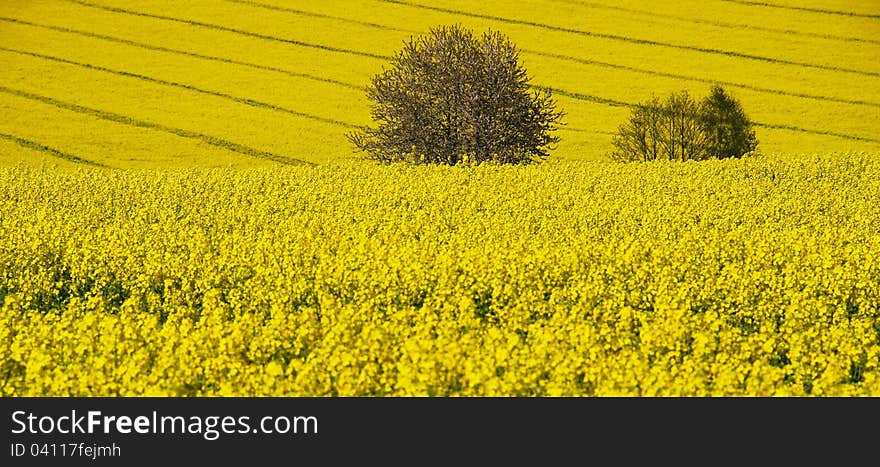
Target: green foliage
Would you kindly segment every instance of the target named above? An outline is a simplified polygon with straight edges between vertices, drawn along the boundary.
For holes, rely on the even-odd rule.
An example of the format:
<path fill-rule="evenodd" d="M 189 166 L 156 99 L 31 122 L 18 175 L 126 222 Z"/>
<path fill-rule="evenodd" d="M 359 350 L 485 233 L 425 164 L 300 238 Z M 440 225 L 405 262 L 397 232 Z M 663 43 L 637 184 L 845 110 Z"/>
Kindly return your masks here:
<path fill-rule="evenodd" d="M 711 90 L 709 95 L 704 100 L 702 106 L 702 121 L 706 138 L 704 143 L 709 154 L 719 158 L 741 157 L 743 155 L 753 152 L 757 149 L 757 140 L 751 123 L 737 100 L 724 91 L 723 87 L 715 85 Z"/>
<path fill-rule="evenodd" d="M 738 101 L 727 93 L 719 86 L 714 86 L 708 96 L 700 102 L 695 101 L 686 91 L 672 94 L 662 101 L 655 97 L 648 101 L 635 106 L 628 121 L 621 125 L 613 140 L 614 150 L 610 156 L 617 161 L 685 160 L 704 160 L 710 158 L 742 157 L 757 150 L 757 142 L 752 125 Z"/>

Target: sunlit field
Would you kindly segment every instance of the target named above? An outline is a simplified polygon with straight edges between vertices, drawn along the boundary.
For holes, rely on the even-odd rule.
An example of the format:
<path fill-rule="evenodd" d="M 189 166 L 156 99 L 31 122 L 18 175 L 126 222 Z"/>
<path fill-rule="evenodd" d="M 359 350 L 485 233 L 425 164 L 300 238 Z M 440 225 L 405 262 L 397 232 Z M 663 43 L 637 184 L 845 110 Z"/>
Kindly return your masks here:
<path fill-rule="evenodd" d="M 542 396 L 547 395 L 880 395 L 880 3 L 836 1 L 478 1 L 10 0 L 0 3 L 0 380 L 0 395 L 320 395 Z M 565 116 L 549 161 L 526 166 L 426 167 L 376 164 L 357 154 L 345 134 L 371 123 L 365 88 L 407 40 L 439 25 L 458 23 L 476 31 L 499 30 L 516 43 L 535 87 L 551 90 Z M 612 137 L 634 104 L 683 89 L 702 97 L 716 83 L 734 94 L 756 126 L 760 153 L 740 159 L 626 164 L 609 160 Z"/>
<path fill-rule="evenodd" d="M 19 143 L 23 139 L 86 160 L 120 168 L 186 166 L 246 167 L 296 161 L 322 162 L 355 157 L 344 133 L 370 121 L 364 87 L 410 36 L 424 33 L 434 25 L 460 23 L 475 30 L 496 29 L 508 35 L 522 50 L 522 58 L 536 85 L 555 89 L 567 121 L 555 158 L 603 160 L 615 128 L 627 116 L 627 105 L 682 89 L 703 95 L 712 83 L 722 83 L 741 100 L 758 128 L 763 151 L 778 153 L 878 150 L 880 109 L 880 7 L 870 2 L 814 2 L 807 8 L 777 8 L 730 1 L 631 2 L 531 1 L 336 1 L 326 2 L 264 1 L 10 0 L 0 4 L 0 127 L 3 164 L 40 159 L 40 153 Z M 855 13 L 846 15 L 814 10 L 837 10 Z"/>

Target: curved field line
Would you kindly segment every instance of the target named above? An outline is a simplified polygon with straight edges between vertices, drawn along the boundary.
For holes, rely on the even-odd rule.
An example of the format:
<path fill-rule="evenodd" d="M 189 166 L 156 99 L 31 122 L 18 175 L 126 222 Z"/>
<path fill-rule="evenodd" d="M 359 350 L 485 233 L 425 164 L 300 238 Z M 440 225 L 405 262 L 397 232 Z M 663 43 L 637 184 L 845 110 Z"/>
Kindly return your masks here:
<path fill-rule="evenodd" d="M 880 103 L 866 101 L 845 99 L 819 95 L 792 92 L 743 84 L 734 82 L 709 79 L 663 72 L 617 64 L 573 57 L 524 49 L 521 52 L 535 55 L 589 65 L 612 68 L 626 71 L 687 81 L 723 85 L 758 92 L 792 97 L 854 105 L 874 107 L 880 108 Z"/>
<path fill-rule="evenodd" d="M 75 104 L 69 104 L 49 98 L 7 88 L 0 86 L 0 91 L 45 102 L 63 108 L 89 114 L 112 121 L 165 131 L 180 136 L 201 139 L 210 144 L 244 154 L 260 157 L 272 156 L 307 164 L 311 163 L 245 147 L 228 141 L 201 134 L 132 119 L 128 117 L 79 106 Z M 148 80 L 154 82 L 182 87 L 189 89 L 238 101 L 254 103 L 250 100 L 199 89 L 194 87 L 115 70 L 108 69 L 57 58 L 24 52 L 25 55 L 32 55 L 39 58 L 56 59 L 62 62 L 94 69 Z M 635 107 L 632 103 L 540 85 L 534 85 L 533 88 L 548 91 L 555 94 L 579 100 L 615 107 Z M 769 124 L 753 122 L 756 126 L 774 129 L 781 129 L 819 135 L 839 137 L 845 139 L 873 142 L 880 142 L 880 140 L 839 133 L 817 130 L 811 130 L 788 125 Z M 260 103 L 269 108 L 288 110 L 270 104 Z M 18 53 L 22 52 L 0 47 L 0 49 Z M 356 128 L 363 128 L 354 125 L 342 124 Z"/>
<path fill-rule="evenodd" d="M 337 85 L 359 91 L 365 91 L 365 86 L 360 86 L 341 81 L 269 66 L 186 51 L 143 43 L 106 35 L 97 34 L 85 31 L 35 23 L 14 18 L 0 17 L 0 21 L 5 21 L 13 23 L 113 42 L 154 51 L 178 54 L 190 57 L 285 74 L 289 76 Z M 856 100 L 850 100 L 826 96 L 798 93 L 737 83 L 662 72 L 606 62 L 584 59 L 562 55 L 524 49 L 521 52 L 583 64 L 617 69 L 644 74 L 702 83 L 717 84 L 744 89 L 757 92 L 846 104 L 876 107 L 880 107 L 880 103 Z"/>
<path fill-rule="evenodd" d="M 0 92 L 44 103 L 58 108 L 92 116 L 100 119 L 142 128 L 159 131 L 190 139 L 198 140 L 213 146 L 222 148 L 229 151 L 253 157 L 265 159 L 285 164 L 298 165 L 316 165 L 316 164 L 298 159 L 256 149 L 226 140 L 201 133 L 171 127 L 151 122 L 136 119 L 126 116 L 66 102 L 16 89 L 0 86 Z"/>
<path fill-rule="evenodd" d="M 510 24 L 520 25 L 590 37 L 594 37 L 642 45 L 646 45 L 698 52 L 784 65 L 861 75 L 875 77 L 880 77 L 880 72 L 876 72 L 801 62 L 710 48 L 683 45 L 603 33 L 598 33 L 535 22 L 474 13 L 419 4 L 401 0 L 376 0 L 381 2 L 440 12 L 455 15 L 495 21 Z M 78 2 L 80 0 L 66 0 Z"/>
<path fill-rule="evenodd" d="M 834 10 L 823 9 L 803 7 L 783 5 L 763 2 L 740 0 L 719 0 L 724 2 L 740 4 L 750 6 L 767 7 L 809 12 L 814 13 L 834 15 L 856 17 L 874 19 L 880 19 L 880 15 L 872 14 L 866 14 Z"/>
<path fill-rule="evenodd" d="M 110 12 L 150 18 L 176 22 L 202 28 L 210 29 L 242 35 L 259 39 L 278 42 L 330 52 L 354 55 L 376 59 L 387 60 L 391 57 L 348 49 L 334 47 L 325 45 L 309 43 L 291 39 L 287 39 L 219 25 L 174 17 L 141 12 L 91 3 L 79 0 L 64 0 L 68 2 L 87 7 L 104 10 Z"/>
<path fill-rule="evenodd" d="M 767 27 L 751 24 L 742 24 L 719 21 L 704 20 L 681 16 L 659 13 L 646 10 L 635 9 L 612 5 L 607 5 L 584 1 L 576 0 L 555 0 L 553 1 L 592 8 L 619 11 L 646 16 L 663 18 L 696 24 L 701 24 L 732 29 L 741 29 L 758 31 L 789 35 L 795 35 L 814 38 L 850 42 L 880 44 L 880 41 L 870 39 L 846 36 L 841 36 L 835 35 Z"/>
<path fill-rule="evenodd" d="M 313 164 L 308 162 L 285 157 L 243 146 L 217 138 L 184 130 L 176 129 L 148 122 L 139 121 L 126 117 L 59 101 L 49 98 L 7 88 L 0 86 L 0 91 L 38 100 L 70 110 L 79 111 L 113 121 L 166 131 L 179 136 L 198 138 L 215 145 L 238 152 L 259 157 L 272 156 L 299 163 Z M 873 142 L 880 142 L 879 140 L 839 133 L 805 129 L 793 126 L 769 124 L 753 122 L 756 126 L 850 139 Z M 580 93 L 576 93 L 548 87 L 536 86 L 536 88 L 545 89 L 574 99 L 588 101 L 605 105 L 632 107 L 630 103 Z M 492 17 L 407 3 L 395 0 L 377 0 L 386 2 L 436 10 L 444 12 L 527 25 L 552 29 L 564 29 L 546 25 L 502 18 Z M 193 24 L 193 22 L 176 18 L 164 17 L 91 4 L 78 0 L 66 0 L 70 2 L 117 12 L 152 17 Z M 50 26 L 45 26 L 14 19 L 0 18 L 9 21 L 67 32 L 82 33 L 91 37 L 114 40 L 133 45 L 140 45 L 132 41 L 122 40 L 100 35 Z M 240 62 L 184 52 L 183 54 L 201 58 L 216 59 L 225 62 L 248 66 L 255 66 L 244 62 Z M 256 34 L 218 26 L 218 29 L 249 35 Z M 151 49 L 179 53 L 181 52 L 170 49 L 148 46 Z M 265 36 L 266 39 L 297 43 L 293 41 Z M 586 63 L 590 62 L 559 55 L 554 58 L 572 59 Z M 571 32 L 589 35 L 595 35 L 586 31 L 568 30 Z M 651 43 L 643 40 L 622 38 L 631 41 L 635 41 L 639 43 Z M 872 103 L 853 101 L 847 103 L 857 103 L 867 105 L 876 105 Z M 632 68 L 633 71 L 653 73 L 660 73 Z M 605 64 L 626 69 L 631 68 L 620 65 Z M 802 95 L 797 97 L 822 98 L 817 96 Z M 196 26 L 215 27 L 204 23 L 200 23 Z M 376 58 L 390 58 L 371 54 L 367 55 Z M 728 83 L 732 86 L 746 87 L 746 85 L 738 85 L 734 83 Z M 271 69 L 284 73 L 288 71 L 277 69 Z M 684 79 L 694 79 L 696 78 L 678 77 Z M 763 92 L 773 92 L 773 90 L 763 90 Z M 202 138 L 209 138 L 213 143 Z M 591 62 L 595 65 L 600 62 Z M 229 148 L 238 148 L 238 151 Z M 549 56 L 553 54 L 544 54 Z"/>
<path fill-rule="evenodd" d="M 579 100 L 615 107 L 623 107 L 634 108 L 636 104 L 585 94 L 573 92 L 551 87 L 537 85 L 533 85 L 532 88 L 552 92 L 550 93 Z M 788 125 L 773 124 L 751 121 L 754 126 L 772 129 L 793 131 L 824 136 L 831 136 L 844 139 L 862 141 L 876 143 L 880 143 L 880 139 L 869 138 L 847 134 L 820 130 L 814 130 Z"/>
<path fill-rule="evenodd" d="M 341 17 L 284 7 L 247 0 L 223 0 L 232 3 L 240 4 L 280 12 L 291 13 L 297 15 L 332 20 L 385 30 L 409 33 L 420 33 L 417 31 L 402 29 L 380 24 L 362 21 Z"/>
<path fill-rule="evenodd" d="M 863 38 L 801 31 L 788 29 L 782 29 L 767 27 L 751 24 L 744 24 L 706 20 L 623 7 L 619 6 L 602 4 L 578 0 L 553 0 L 553 1 L 590 8 L 611 10 L 646 16 L 670 19 L 678 21 L 712 26 L 730 29 L 742 29 L 752 31 L 759 31 L 787 35 L 792 35 L 836 41 L 880 44 L 880 40 L 875 40 Z M 423 31 L 396 28 L 396 27 L 335 16 L 261 3 L 249 0 L 224 0 L 224 1 L 277 11 L 318 18 L 335 20 L 379 29 L 420 35 Z"/>
<path fill-rule="evenodd" d="M 147 50 L 171 53 L 201 59 L 214 61 L 284 74 L 289 76 L 337 85 L 360 91 L 364 90 L 364 86 L 359 86 L 341 81 L 279 68 L 231 59 L 195 53 L 183 50 L 170 48 L 143 43 L 121 38 L 93 33 L 86 31 L 36 23 L 8 17 L 0 17 L 0 21 L 40 28 L 64 33 L 77 35 L 131 46 Z"/>
<path fill-rule="evenodd" d="M 597 130 L 590 130 L 574 127 L 570 127 L 563 125 L 556 129 L 559 131 L 565 131 L 577 133 L 601 134 L 614 135 L 614 133 L 605 131 Z"/>
<path fill-rule="evenodd" d="M 811 130 L 789 125 L 784 125 L 756 122 L 752 122 L 753 125 L 770 129 L 784 130 L 793 131 L 817 135 L 830 136 L 846 139 L 869 142 L 876 143 L 880 143 L 880 139 L 870 138 L 840 133 L 821 130 Z"/>
<path fill-rule="evenodd" d="M 539 85 L 532 85 L 531 88 L 549 92 L 555 95 L 559 95 L 579 100 L 615 107 L 635 107 L 635 105 L 630 103 L 591 95 L 568 91 L 558 88 Z"/>
<path fill-rule="evenodd" d="M 144 75 L 84 63 L 58 57 L 40 54 L 32 52 L 8 48 L 0 46 L 0 50 L 21 55 L 62 63 L 111 74 L 132 78 L 160 85 L 180 88 L 207 95 L 223 98 L 240 104 L 277 111 L 303 118 L 353 129 L 357 129 L 362 127 L 333 119 L 313 115 L 252 99 L 239 97 L 219 92 L 202 89 L 191 85 L 169 81 Z"/>
<path fill-rule="evenodd" d="M 110 168 L 109 166 L 82 158 L 72 154 L 63 152 L 56 149 L 31 140 L 26 139 L 13 135 L 4 133 L 0 133 L 0 138 L 13 142 L 22 147 L 33 150 L 43 152 L 67 161 L 79 164 L 83 164 L 103 168 Z"/>
<path fill-rule="evenodd" d="M 571 128 L 564 126 L 562 126 L 557 129 L 559 131 L 566 131 L 578 133 L 594 134 L 610 136 L 614 136 L 618 133 L 612 131 L 594 130 L 588 130 L 577 128 Z"/>

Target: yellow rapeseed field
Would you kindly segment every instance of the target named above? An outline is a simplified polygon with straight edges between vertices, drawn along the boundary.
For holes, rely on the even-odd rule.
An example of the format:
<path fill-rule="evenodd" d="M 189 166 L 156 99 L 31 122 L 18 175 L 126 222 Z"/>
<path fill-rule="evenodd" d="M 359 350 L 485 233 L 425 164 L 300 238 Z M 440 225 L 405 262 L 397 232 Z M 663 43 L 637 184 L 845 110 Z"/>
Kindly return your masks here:
<path fill-rule="evenodd" d="M 591 0 L 187 0 L 4 0 L 0 7 L 0 396 L 137 395 L 435 395 L 674 395 L 880 395 L 880 3 L 838 0 L 682 0 L 671 2 Z M 552 89 L 565 116 L 558 146 L 547 163 L 525 166 L 428 167 L 384 166 L 361 161 L 344 134 L 371 123 L 364 88 L 408 38 L 455 22 L 478 31 L 499 30 L 516 43 L 535 86 Z M 761 154 L 738 160 L 625 164 L 609 161 L 612 135 L 635 103 L 683 89 L 702 97 L 714 83 L 733 93 L 756 124 Z"/>
<path fill-rule="evenodd" d="M 676 2 L 551 0 L 337 0 L 322 2 L 287 0 L 8 0 L 0 2 L 0 150 L 0 165 L 40 159 L 39 152 L 17 143 L 14 137 L 76 157 L 114 167 L 255 166 L 273 160 L 322 162 L 356 157 L 343 135 L 354 127 L 370 123 L 364 88 L 408 38 L 438 25 L 459 23 L 479 31 L 492 28 L 509 36 L 522 51 L 522 59 L 536 85 L 554 89 L 566 117 L 556 158 L 602 160 L 609 149 L 613 130 L 627 117 L 627 105 L 684 89 L 703 96 L 714 82 L 724 84 L 742 103 L 750 117 L 760 124 L 757 134 L 765 152 L 880 151 L 880 3 L 852 1 L 814 1 L 796 8 L 778 8 L 738 1 L 681 0 Z"/>
<path fill-rule="evenodd" d="M 0 171 L 0 295 L 3 301 L 0 341 L 4 395 L 879 395 L 880 385 L 880 160 L 862 153 L 678 163 L 622 164 L 606 162 L 549 163 L 524 167 L 404 167 L 356 163 L 277 169 L 61 170 L 20 167 Z"/>

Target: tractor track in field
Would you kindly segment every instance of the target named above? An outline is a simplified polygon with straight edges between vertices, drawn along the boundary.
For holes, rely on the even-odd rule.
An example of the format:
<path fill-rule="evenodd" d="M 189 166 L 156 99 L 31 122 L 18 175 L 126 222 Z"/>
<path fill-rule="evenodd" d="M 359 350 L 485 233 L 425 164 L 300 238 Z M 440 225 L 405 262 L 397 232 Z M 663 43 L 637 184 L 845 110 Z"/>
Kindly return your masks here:
<path fill-rule="evenodd" d="M 85 159 L 80 157 L 51 147 L 35 141 L 19 137 L 15 135 L 0 132 L 0 138 L 14 143 L 22 147 L 33 150 L 45 153 L 50 155 L 73 163 L 102 168 L 111 168 L 111 167 L 100 163 Z"/>
<path fill-rule="evenodd" d="M 40 28 L 127 45 L 148 50 L 176 54 L 201 59 L 283 74 L 293 77 L 336 85 L 363 92 L 365 87 L 338 80 L 250 62 L 196 53 L 189 51 L 153 45 L 121 38 L 74 29 L 31 22 L 15 18 L 0 17 L 0 21 Z M 522 49 L 524 53 L 591 66 L 604 67 L 642 74 L 693 82 L 723 85 L 763 93 L 852 105 L 857 105 L 880 108 L 880 103 L 847 99 L 767 88 L 734 82 L 664 72 L 618 64 L 526 49 Z"/>
<path fill-rule="evenodd" d="M 671 48 L 829 71 L 880 77 L 880 72 L 875 72 L 786 60 L 719 49 L 691 46 L 567 28 L 536 22 L 481 14 L 426 5 L 406 0 L 376 0 L 380 2 L 444 13 L 636 44 Z M 16 89 L 0 86 L 0 91 L 72 111 L 119 123 L 147 128 L 197 140 L 238 153 L 289 164 L 310 164 L 305 161 L 249 147 L 217 137 L 87 107 Z M 270 103 L 197 87 L 192 85 L 25 50 L 13 49 L 0 46 L 0 50 L 130 78 L 165 86 L 170 86 L 224 99 L 248 106 L 281 112 L 298 117 L 352 129 L 364 127 L 333 119 L 314 115 Z M 20 19 L 0 17 L 2 21 L 118 43 L 138 48 L 278 73 L 363 91 L 366 87 L 328 78 L 245 61 L 213 56 L 64 27 L 35 23 Z M 762 93 L 843 104 L 880 108 L 880 103 L 801 93 L 671 73 L 532 50 L 521 50 L 526 54 L 678 80 L 721 85 Z M 215 24 L 98 4 L 83 0 L 63 0 L 77 5 L 111 12 L 180 23 L 195 27 L 208 29 L 329 52 L 353 55 L 372 59 L 391 60 L 389 56 L 363 51 L 306 42 Z M 262 3 L 251 0 L 224 0 L 231 3 L 308 17 L 321 18 L 391 31 L 413 32 L 391 26 Z M 534 85 L 535 89 L 543 89 L 567 98 L 613 107 L 632 108 L 633 103 L 547 86 Z M 880 143 L 879 139 L 829 131 L 808 129 L 792 125 L 752 122 L 757 127 L 833 137 L 851 140 Z M 13 135 L 0 135 L 18 144 L 61 157 L 62 152 Z M 604 8 L 638 14 L 648 14 L 644 11 L 575 0 L 556 0 L 566 3 L 598 8 Z M 690 19 L 668 15 L 659 15 L 671 19 L 722 27 L 751 27 L 737 24 Z M 823 10 L 775 5 L 749 1 L 721 0 L 756 6 L 769 6 L 822 13 L 843 14 Z M 858 42 L 880 42 L 820 34 L 804 34 L 817 37 Z M 762 28 L 771 32 L 789 32 L 770 28 Z M 90 162 L 72 155 L 66 155 L 86 163 Z M 875 17 L 871 15 L 847 14 L 851 16 Z"/>
<path fill-rule="evenodd" d="M 723 2 L 732 3 L 749 6 L 774 8 L 813 13 L 831 15 L 843 16 L 874 19 L 880 19 L 880 15 L 876 14 L 867 14 L 838 10 L 834 10 L 814 8 L 783 5 L 765 2 L 741 0 L 718 0 Z"/>
<path fill-rule="evenodd" d="M 250 147 L 224 139 L 193 131 L 176 128 L 152 122 L 137 119 L 123 115 L 105 111 L 67 102 L 17 89 L 0 86 L 0 92 L 43 103 L 57 108 L 91 116 L 104 120 L 167 133 L 181 137 L 201 141 L 212 146 L 219 147 L 236 153 L 290 165 L 315 165 L 306 161 Z"/>
<path fill-rule="evenodd" d="M 592 32 L 531 21 L 474 13 L 465 11 L 431 6 L 402 0 L 376 0 L 376 1 L 443 13 L 457 16 L 461 16 L 494 21 L 509 24 L 532 27 L 552 31 L 624 42 L 634 44 L 668 48 L 730 57 L 783 65 L 792 66 L 873 77 L 880 77 L 880 72 L 862 70 L 803 62 L 712 48 L 684 45 L 612 34 Z M 66 0 L 71 1 L 79 3 L 79 0 Z"/>
<path fill-rule="evenodd" d="M 608 5 L 578 0 L 552 0 L 557 2 L 589 8 L 610 10 L 651 17 L 668 19 L 695 24 L 705 25 L 723 28 L 765 32 L 784 35 L 792 35 L 819 39 L 861 43 L 880 44 L 878 40 L 856 37 L 835 35 L 787 29 L 782 29 L 762 26 L 754 24 L 731 23 L 729 22 L 698 19 L 675 15 L 659 13 L 646 10 L 642 10 L 614 5 Z"/>
<path fill-rule="evenodd" d="M 217 97 L 253 107 L 276 111 L 303 118 L 352 129 L 362 128 L 360 126 L 329 118 L 317 116 L 269 103 L 210 90 L 203 89 L 192 85 L 165 80 L 144 75 L 80 62 L 58 57 L 4 47 L 0 46 L 0 51 L 4 51 L 49 61 L 71 65 L 92 70 L 140 80 L 160 85 L 184 89 L 205 95 Z"/>
<path fill-rule="evenodd" d="M 418 31 L 409 30 L 368 22 L 307 11 L 268 4 L 247 0 L 223 0 L 227 2 L 275 11 L 294 14 L 298 16 L 303 16 L 321 19 L 326 19 L 354 24 L 362 26 L 391 31 L 410 33 L 418 33 Z"/>
<path fill-rule="evenodd" d="M 821 130 L 808 129 L 790 125 L 775 124 L 752 121 L 753 126 L 761 127 L 771 129 L 792 131 L 816 135 L 837 137 L 843 139 L 876 143 L 880 143 L 880 139 L 872 138 Z M 588 102 L 615 107 L 622 107 L 631 108 L 636 107 L 636 104 L 622 101 L 604 98 L 600 96 L 571 92 L 556 88 L 541 86 L 533 86 L 534 88 L 549 91 L 553 94 Z"/>
<path fill-rule="evenodd" d="M 87 31 L 37 23 L 9 17 L 0 17 L 0 21 L 4 21 L 17 24 L 44 29 L 122 44 L 147 50 L 176 54 L 189 57 L 240 66 L 283 74 L 293 77 L 306 79 L 346 87 L 354 90 L 363 91 L 364 87 L 337 80 L 275 67 L 221 57 L 206 55 L 183 50 L 153 45 L 112 36 L 94 33 Z"/>
<path fill-rule="evenodd" d="M 721 85 L 739 88 L 756 92 L 837 103 L 852 105 L 856 105 L 880 108 L 880 103 L 867 101 L 853 100 L 819 95 L 793 92 L 755 86 L 728 81 L 711 79 L 664 72 L 618 64 L 574 57 L 559 54 L 523 49 L 522 52 L 539 56 L 588 65 L 622 70 L 637 73 L 674 79 L 678 80 Z"/>
<path fill-rule="evenodd" d="M 226 26 L 170 16 L 160 15 L 113 7 L 77 0 L 65 0 L 65 1 L 79 5 L 111 12 L 180 23 L 196 27 L 231 33 L 264 40 L 283 43 L 330 52 L 353 55 L 382 60 L 387 60 L 392 57 L 372 53 L 307 42 L 264 34 L 230 27 Z"/>

